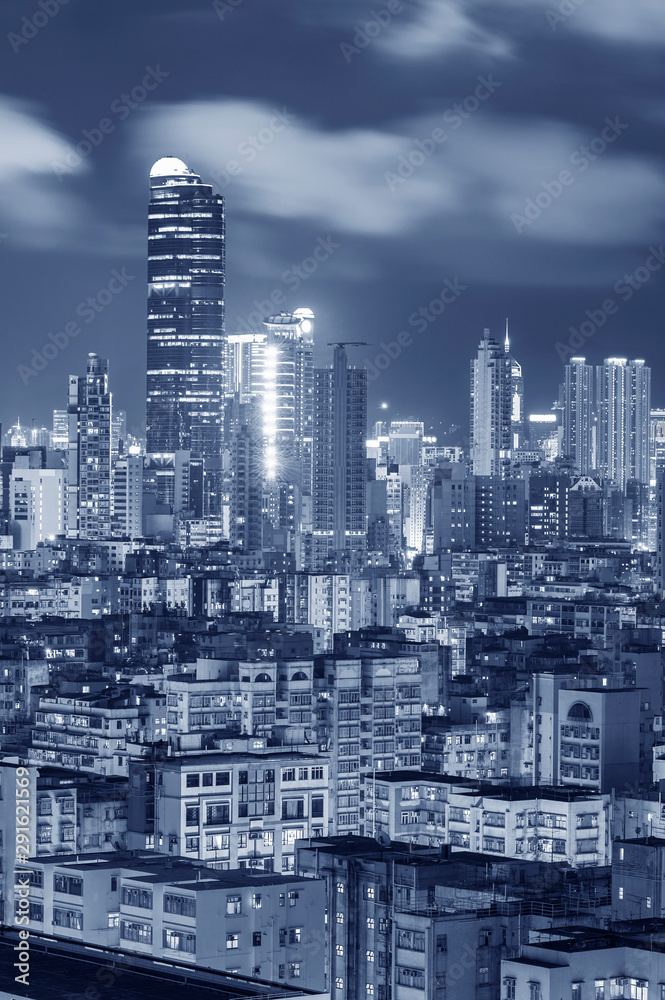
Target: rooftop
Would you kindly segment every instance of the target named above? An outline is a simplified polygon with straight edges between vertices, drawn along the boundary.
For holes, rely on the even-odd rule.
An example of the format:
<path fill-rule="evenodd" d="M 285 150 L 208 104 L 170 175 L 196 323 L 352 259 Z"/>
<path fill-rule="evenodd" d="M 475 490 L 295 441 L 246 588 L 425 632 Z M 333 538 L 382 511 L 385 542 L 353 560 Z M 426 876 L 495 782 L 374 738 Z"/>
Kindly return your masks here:
<path fill-rule="evenodd" d="M 208 997 L 212 1000 L 238 1000 L 247 996 L 272 1000 L 322 995 L 313 991 L 285 988 L 277 984 L 223 972 L 196 969 L 191 966 L 161 959 L 157 962 L 134 953 L 87 946 L 70 941 L 62 942 L 30 932 L 29 987 L 15 981 L 15 969 L 17 932 L 5 932 L 0 938 L 0 992 L 3 996 L 36 1000 L 75 1000 L 90 994 L 99 997 L 102 987 L 113 987 L 106 995 L 114 1000 L 181 1000 L 186 990 L 199 997 Z"/>

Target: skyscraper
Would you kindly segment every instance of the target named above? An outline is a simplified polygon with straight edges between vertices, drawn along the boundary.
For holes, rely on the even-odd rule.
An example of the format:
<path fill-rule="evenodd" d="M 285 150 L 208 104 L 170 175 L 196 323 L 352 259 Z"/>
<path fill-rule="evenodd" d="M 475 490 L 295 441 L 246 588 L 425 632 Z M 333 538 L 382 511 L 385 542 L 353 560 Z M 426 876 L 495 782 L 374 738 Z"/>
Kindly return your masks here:
<path fill-rule="evenodd" d="M 112 401 L 108 386 L 108 361 L 91 352 L 88 356 L 86 375 L 70 376 L 68 413 L 69 427 L 67 489 L 67 532 L 69 537 L 89 540 L 108 537 L 111 532 L 112 504 L 111 454 Z"/>
<path fill-rule="evenodd" d="M 470 450 L 473 475 L 504 476 L 509 471 L 511 451 L 514 443 L 513 415 L 517 404 L 513 397 L 522 398 L 521 369 L 511 356 L 507 339 L 504 351 L 486 328 L 476 356 L 471 362 L 471 401 L 470 424 L 471 445 Z"/>
<path fill-rule="evenodd" d="M 224 346 L 225 249 L 224 199 L 176 157 L 158 159 L 151 170 L 148 245 L 147 436 L 147 451 L 156 455 L 190 450 L 193 457 L 205 459 L 209 482 L 210 513 L 216 513 L 220 502 L 223 399 L 225 380 L 223 368 Z"/>
<path fill-rule="evenodd" d="M 580 475 L 587 475 L 596 467 L 595 450 L 594 398 L 593 385 L 593 367 L 586 363 L 585 357 L 573 357 L 565 367 L 563 389 L 562 410 L 563 456 L 574 459 L 575 469 Z"/>
<path fill-rule="evenodd" d="M 642 360 L 629 361 L 625 358 L 606 358 L 596 371 L 596 402 L 598 422 L 598 469 L 602 476 L 624 490 L 627 482 L 633 480 L 649 484 L 649 449 L 650 383 L 651 371 Z"/>
<path fill-rule="evenodd" d="M 304 494 L 309 495 L 311 491 L 313 334 L 313 313 L 308 309 L 302 308 L 289 315 L 285 313 L 268 317 L 264 322 L 266 338 L 262 354 L 262 368 L 260 372 L 265 444 L 265 473 L 268 483 L 296 483 Z"/>
<path fill-rule="evenodd" d="M 312 537 L 313 568 L 321 568 L 327 557 L 333 553 L 363 550 L 366 545 L 366 473 L 365 444 L 367 429 L 367 369 L 349 367 L 346 352 L 342 345 L 335 346 L 332 368 L 315 369 L 313 382 Z"/>

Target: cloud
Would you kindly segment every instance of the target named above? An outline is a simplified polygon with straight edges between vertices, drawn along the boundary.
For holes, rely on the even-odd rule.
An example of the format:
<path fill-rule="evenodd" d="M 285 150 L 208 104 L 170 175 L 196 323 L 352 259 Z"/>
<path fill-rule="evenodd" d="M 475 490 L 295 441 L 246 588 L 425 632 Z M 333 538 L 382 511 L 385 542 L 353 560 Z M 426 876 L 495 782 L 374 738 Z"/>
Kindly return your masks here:
<path fill-rule="evenodd" d="M 377 39 L 378 46 L 391 55 L 412 61 L 432 58 L 445 52 L 470 50 L 494 56 L 508 56 L 511 51 L 511 44 L 499 34 L 485 29 L 473 20 L 468 3 L 457 0 L 422 0 L 418 3 L 404 3 L 404 14 L 396 16 L 392 30 L 386 32 Z"/>
<path fill-rule="evenodd" d="M 83 206 L 77 198 L 63 189 L 53 170 L 53 162 L 62 155 L 63 139 L 57 132 L 44 122 L 39 108 L 32 103 L 0 95 L 0 134 L 4 137 L 0 149 L 0 225 L 7 233 L 12 246 L 26 246 L 38 249 L 52 248 L 61 245 L 78 226 L 84 213 Z"/>
<path fill-rule="evenodd" d="M 566 16 L 565 25 L 569 26 L 571 30 L 593 35 L 611 42 L 624 46 L 628 44 L 661 45 L 665 40 L 665 7 L 661 0 L 631 0 L 630 4 L 622 0 L 582 0 L 578 3 L 573 0 L 567 4 L 563 4 L 558 0 L 546 6 L 548 10 L 559 13 L 561 9 L 573 8 L 573 13 Z M 553 21 L 554 28 L 559 29 L 559 22 Z"/>
<path fill-rule="evenodd" d="M 209 181 L 216 178 L 233 212 L 252 218 L 307 221 L 315 229 L 379 239 L 417 242 L 423 228 L 442 227 L 448 238 L 486 236 L 512 240 L 518 235 L 510 218 L 566 168 L 574 179 L 521 235 L 522 242 L 551 242 L 590 246 L 624 245 L 657 238 L 665 211 L 665 177 L 650 158 L 631 153 L 621 135 L 585 169 L 571 163 L 574 152 L 601 133 L 603 121 L 590 133 L 564 123 L 528 117 L 514 118 L 491 114 L 489 106 L 464 119 L 436 115 L 397 122 L 383 128 L 325 131 L 295 116 L 283 126 L 278 116 L 288 119 L 292 112 L 255 101 L 219 101 L 164 105 L 150 109 L 132 135 L 144 162 L 169 150 L 187 151 L 192 167 Z M 436 127 L 443 128 L 448 138 L 437 146 L 428 139 Z"/>

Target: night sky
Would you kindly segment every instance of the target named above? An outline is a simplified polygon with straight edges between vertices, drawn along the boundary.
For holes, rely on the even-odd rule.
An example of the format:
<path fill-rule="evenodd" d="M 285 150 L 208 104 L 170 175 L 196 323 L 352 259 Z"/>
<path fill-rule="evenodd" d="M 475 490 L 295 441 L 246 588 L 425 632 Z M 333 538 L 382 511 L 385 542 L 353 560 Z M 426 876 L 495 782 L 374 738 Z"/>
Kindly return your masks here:
<path fill-rule="evenodd" d="M 554 400 L 566 355 L 644 357 L 653 369 L 653 404 L 665 404 L 663 324 L 665 213 L 665 3 L 661 0 L 221 0 L 3 0 L 0 10 L 0 231 L 3 372 L 0 420 L 50 423 L 52 408 L 66 405 L 67 375 L 83 372 L 88 350 L 109 357 L 115 405 L 127 409 L 131 429 L 145 422 L 145 262 L 149 168 L 162 155 L 178 156 L 225 194 L 227 215 L 227 332 L 244 328 L 251 312 L 308 306 L 317 314 L 317 364 L 329 361 L 329 340 L 366 341 L 373 346 L 353 348 L 352 360 L 370 363 L 370 419 L 418 417 L 439 436 L 452 425 L 461 426 L 444 440 L 461 441 L 468 425 L 469 361 L 486 326 L 500 337 L 508 315 L 514 354 L 523 364 L 528 410 L 548 410 Z M 41 372 L 26 373 L 51 333 L 56 341 Z M 584 321 L 590 337 L 568 340 Z M 79 332 L 63 347 L 66 326 Z M 396 357 L 389 365 L 382 341 Z"/>

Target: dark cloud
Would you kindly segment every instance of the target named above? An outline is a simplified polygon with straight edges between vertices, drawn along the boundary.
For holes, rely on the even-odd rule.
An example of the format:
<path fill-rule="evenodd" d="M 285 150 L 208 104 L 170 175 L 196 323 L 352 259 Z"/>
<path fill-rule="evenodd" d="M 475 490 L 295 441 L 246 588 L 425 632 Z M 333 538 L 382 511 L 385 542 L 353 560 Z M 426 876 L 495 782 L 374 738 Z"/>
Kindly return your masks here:
<path fill-rule="evenodd" d="M 0 94 L 0 211 L 5 367 L 2 420 L 46 418 L 51 407 L 64 405 L 67 373 L 81 370 L 88 349 L 109 354 L 117 401 L 140 423 L 144 396 L 146 179 L 151 162 L 164 153 L 179 155 L 209 180 L 216 174 L 227 200 L 229 328 L 279 290 L 291 306 L 310 305 L 319 317 L 319 360 L 326 358 L 326 342 L 340 336 L 373 342 L 367 358 L 409 325 L 409 317 L 439 295 L 444 281 L 458 278 L 466 290 L 372 386 L 372 395 L 390 401 L 392 415 L 419 414 L 434 428 L 467 423 L 467 364 L 484 326 L 499 329 L 510 314 L 516 352 L 524 364 L 528 404 L 539 410 L 555 397 L 560 368 L 554 345 L 604 298 L 622 275 L 641 265 L 652 242 L 660 243 L 665 208 L 662 80 L 665 8 L 659 0 L 582 0 L 562 22 L 547 16 L 561 0 L 408 0 L 357 53 L 342 50 L 385 3 L 380 0 L 243 0 L 219 18 L 209 0 L 118 0 L 112 5 L 68 4 L 16 52 L 8 39 L 33 9 L 22 0 L 5 0 L 0 13 Z M 654 401 L 664 371 L 660 331 L 662 276 L 659 272 L 589 343 L 590 358 L 635 350 L 655 366 Z M 23 386 L 15 369 L 51 333 L 70 319 L 80 301 L 104 285 L 113 267 L 127 267 L 135 277 L 121 296 L 34 380 Z M 570 164 L 570 157 L 617 116 L 630 126 L 519 233 L 512 219 Z M 386 177 L 442 124 L 442 115 L 473 95 L 480 76 L 493 76 L 502 85 L 467 118 L 413 172 L 390 185 Z M 52 165 L 109 115 L 115 127 L 98 146 L 59 178 Z M 121 119 L 109 109 L 139 84 L 149 65 L 167 73 L 162 84 Z M 269 126 L 277 108 L 295 116 L 250 161 L 240 144 Z M 321 237 L 339 244 L 317 270 L 298 283 L 292 275 Z M 223 173 L 232 159 L 243 168 L 225 181 Z"/>

